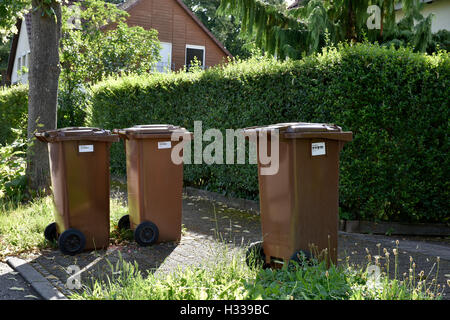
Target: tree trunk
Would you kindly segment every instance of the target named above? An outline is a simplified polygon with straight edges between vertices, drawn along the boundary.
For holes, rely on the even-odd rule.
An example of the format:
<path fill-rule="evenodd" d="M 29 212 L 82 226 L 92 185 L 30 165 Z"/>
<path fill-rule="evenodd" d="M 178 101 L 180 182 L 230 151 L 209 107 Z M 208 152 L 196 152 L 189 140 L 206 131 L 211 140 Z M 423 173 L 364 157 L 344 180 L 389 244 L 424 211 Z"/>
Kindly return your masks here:
<path fill-rule="evenodd" d="M 41 0 L 32 0 L 31 20 L 32 24 L 31 28 L 30 51 L 29 86 L 28 119 L 28 138 L 34 143 L 28 148 L 27 157 L 27 170 L 28 184 L 31 190 L 38 191 L 49 191 L 50 182 L 48 150 L 46 144 L 37 140 L 34 137 L 34 132 L 55 129 L 57 124 L 57 107 L 58 83 L 60 71 L 59 60 L 59 42 L 61 35 L 61 7 L 59 3 L 54 1 L 50 6 L 55 13 L 52 15 L 46 14 L 43 8 L 39 8 L 39 3 L 44 2 Z"/>
<path fill-rule="evenodd" d="M 353 0 L 349 0 L 348 3 L 348 9 L 347 14 L 348 12 L 347 23 L 347 31 L 346 38 L 352 42 L 356 42 L 357 41 L 356 28 L 356 16 L 352 3 Z"/>

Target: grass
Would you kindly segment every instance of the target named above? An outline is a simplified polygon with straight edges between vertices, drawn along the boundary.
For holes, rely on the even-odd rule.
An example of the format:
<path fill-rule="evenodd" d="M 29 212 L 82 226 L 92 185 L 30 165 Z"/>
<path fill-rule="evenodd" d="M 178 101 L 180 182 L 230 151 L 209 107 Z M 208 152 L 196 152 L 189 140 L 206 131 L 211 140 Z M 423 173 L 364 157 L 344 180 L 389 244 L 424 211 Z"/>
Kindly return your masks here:
<path fill-rule="evenodd" d="M 227 257 L 227 263 L 220 263 L 226 258 L 209 262 L 199 267 L 193 267 L 179 268 L 170 274 L 161 274 L 149 273 L 144 276 L 139 269 L 137 263 L 131 263 L 120 259 L 116 265 L 111 265 L 112 277 L 104 281 L 93 280 L 93 285 L 85 286 L 83 294 L 73 294 L 72 299 L 83 299 L 96 300 L 100 299 L 129 300 L 212 300 L 245 299 L 246 291 L 242 283 L 255 277 L 256 271 L 249 270 L 237 257 Z"/>
<path fill-rule="evenodd" d="M 0 261 L 9 255 L 17 255 L 26 252 L 31 252 L 46 248 L 56 247 L 56 245 L 47 241 L 44 237 L 44 230 L 47 225 L 54 221 L 52 197 L 47 197 L 37 198 L 27 204 L 18 204 L 4 203 L 0 204 Z M 129 232 L 120 232 L 117 228 L 117 221 L 124 215 L 128 213 L 128 209 L 120 201 L 112 199 L 110 203 L 110 216 L 111 236 L 110 238 L 112 243 L 123 243 L 131 238 Z"/>
<path fill-rule="evenodd" d="M 45 240 L 43 232 L 46 226 L 53 221 L 53 205 L 50 196 L 43 198 L 39 198 L 25 205 L 21 204 L 15 205 L 8 203 L 3 203 L 0 208 L 0 260 L 9 255 L 13 255 L 32 251 L 50 246 L 51 244 Z"/>
<path fill-rule="evenodd" d="M 74 294 L 71 299 L 94 300 L 258 300 L 262 299 L 291 300 L 433 300 L 442 298 L 437 286 L 432 287 L 435 282 L 422 279 L 420 284 L 390 278 L 388 270 L 384 270 L 376 282 L 366 268 L 357 268 L 349 264 L 327 267 L 325 263 L 316 262 L 311 265 L 300 266 L 296 265 L 275 270 L 258 268 L 250 268 L 246 265 L 243 251 L 230 250 L 223 246 L 224 250 L 220 251 L 215 260 L 207 262 L 203 265 L 180 268 L 168 274 L 147 272 L 143 274 L 136 262 L 131 263 L 121 259 L 114 265 L 110 264 L 111 271 L 104 281 L 93 279 L 91 284 L 85 285 L 83 292 Z"/>
<path fill-rule="evenodd" d="M 111 276 L 102 281 L 94 279 L 91 284 L 84 286 L 84 291 L 73 295 L 72 299 L 108 299 L 129 300 L 142 299 L 159 300 L 163 299 L 182 300 L 272 299 L 331 300 L 407 300 L 440 299 L 442 290 L 436 282 L 439 270 L 439 258 L 436 265 L 434 279 L 430 279 L 431 273 L 426 276 L 421 272 L 417 277 L 414 263 L 411 257 L 409 274 L 398 275 L 398 244 L 391 254 L 385 249 L 383 254 L 379 252 L 374 261 L 368 252 L 367 265 L 379 267 L 380 277 L 375 281 L 366 267 L 360 268 L 349 264 L 348 260 L 338 266 L 331 265 L 328 269 L 325 264 L 316 262 L 312 265 L 288 267 L 276 270 L 247 267 L 243 250 L 231 250 L 224 240 L 215 258 L 205 262 L 200 266 L 188 266 L 169 273 L 156 273 L 140 270 L 136 262 L 129 262 L 122 259 L 115 265 L 111 265 Z M 12 205 L 4 204 L 0 206 L 0 260 L 7 256 L 56 246 L 44 239 L 43 232 L 46 226 L 53 221 L 53 205 L 51 197 L 38 198 L 26 205 Z M 127 207 L 117 200 L 111 200 L 111 243 L 124 245 L 133 237 L 128 232 L 121 232 L 116 227 L 119 219 L 127 213 Z M 389 270 L 391 263 L 392 259 L 394 263 L 393 270 Z"/>

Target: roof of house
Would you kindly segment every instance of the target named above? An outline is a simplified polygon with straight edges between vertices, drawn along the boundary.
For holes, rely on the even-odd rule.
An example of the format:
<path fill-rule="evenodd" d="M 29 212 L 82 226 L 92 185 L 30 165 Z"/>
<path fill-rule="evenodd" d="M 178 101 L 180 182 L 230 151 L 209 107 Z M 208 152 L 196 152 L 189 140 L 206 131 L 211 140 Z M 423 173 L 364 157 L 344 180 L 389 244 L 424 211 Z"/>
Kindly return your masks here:
<path fill-rule="evenodd" d="M 205 27 L 203 23 L 200 20 L 186 5 L 182 0 L 175 0 L 173 1 L 177 2 L 180 6 L 199 26 L 213 41 L 226 55 L 232 57 L 232 55 L 223 45 L 212 33 L 209 29 Z M 122 3 L 118 5 L 119 8 L 126 11 L 130 10 L 132 8 L 142 1 L 143 0 L 129 0 L 127 1 Z"/>
<path fill-rule="evenodd" d="M 12 70 L 13 70 L 16 53 L 19 39 L 19 31 L 18 33 L 14 35 L 12 40 L 10 54 L 8 60 L 7 70 L 6 75 L 6 84 L 10 84 L 11 82 Z M 24 20 L 26 24 L 27 29 L 28 39 L 32 38 L 31 37 L 31 15 L 32 14 L 28 13 L 24 15 Z M 22 26 L 22 19 L 19 19 L 16 24 L 16 28 L 20 31 Z"/>
<path fill-rule="evenodd" d="M 175 0 L 185 11 L 199 26 L 213 41 L 226 55 L 232 57 L 232 55 L 223 45 L 212 33 L 209 29 L 205 27 L 203 23 L 197 17 L 183 2 L 182 0 Z M 10 84 L 17 48 L 18 41 L 19 37 L 19 33 L 16 33 L 13 38 L 8 63 L 6 78 L 6 83 Z M 129 0 L 119 4 L 117 6 L 124 11 L 128 11 L 136 5 L 143 0 Z M 24 18 L 27 27 L 27 31 L 29 39 L 31 39 L 31 14 L 27 13 Z M 18 31 L 20 31 L 22 24 L 22 20 L 19 19 L 16 25 Z M 75 2 L 79 0 L 72 0 L 69 2 Z"/>

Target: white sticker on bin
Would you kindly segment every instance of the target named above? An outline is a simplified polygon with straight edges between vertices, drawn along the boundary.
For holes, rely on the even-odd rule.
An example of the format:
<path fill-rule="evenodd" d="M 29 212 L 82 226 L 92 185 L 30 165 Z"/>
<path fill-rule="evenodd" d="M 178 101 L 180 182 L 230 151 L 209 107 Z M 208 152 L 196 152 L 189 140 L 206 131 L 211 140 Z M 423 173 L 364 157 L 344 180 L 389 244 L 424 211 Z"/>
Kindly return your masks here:
<path fill-rule="evenodd" d="M 326 149 L 325 142 L 319 142 L 317 143 L 312 143 L 311 148 L 312 156 L 326 155 Z"/>
<path fill-rule="evenodd" d="M 79 145 L 79 152 L 82 153 L 94 152 L 94 145 Z"/>
<path fill-rule="evenodd" d="M 171 147 L 171 141 L 166 141 L 162 142 L 158 142 L 158 149 L 170 149 Z"/>

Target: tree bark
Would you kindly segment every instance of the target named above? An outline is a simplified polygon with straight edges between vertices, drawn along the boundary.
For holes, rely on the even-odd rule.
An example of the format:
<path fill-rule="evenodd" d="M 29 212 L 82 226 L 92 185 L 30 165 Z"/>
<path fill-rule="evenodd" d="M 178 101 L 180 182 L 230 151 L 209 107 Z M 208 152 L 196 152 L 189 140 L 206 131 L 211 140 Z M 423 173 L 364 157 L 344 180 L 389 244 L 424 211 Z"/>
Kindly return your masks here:
<path fill-rule="evenodd" d="M 59 3 L 54 1 L 46 9 L 52 8 L 54 13 L 50 15 L 44 11 L 45 9 L 39 6 L 42 0 L 32 0 L 31 22 L 30 57 L 29 80 L 28 125 L 28 138 L 32 143 L 27 152 L 27 170 L 28 184 L 30 189 L 36 191 L 49 191 L 50 181 L 50 176 L 48 150 L 46 143 L 38 141 L 34 136 L 34 132 L 55 129 L 57 124 L 57 108 L 58 82 L 60 73 L 59 56 L 59 42 L 61 35 L 61 7 Z"/>
<path fill-rule="evenodd" d="M 352 3 L 353 0 L 349 0 L 348 3 L 348 8 L 347 27 L 347 31 L 346 38 L 352 42 L 356 42 L 357 41 L 356 28 L 356 16 Z"/>

